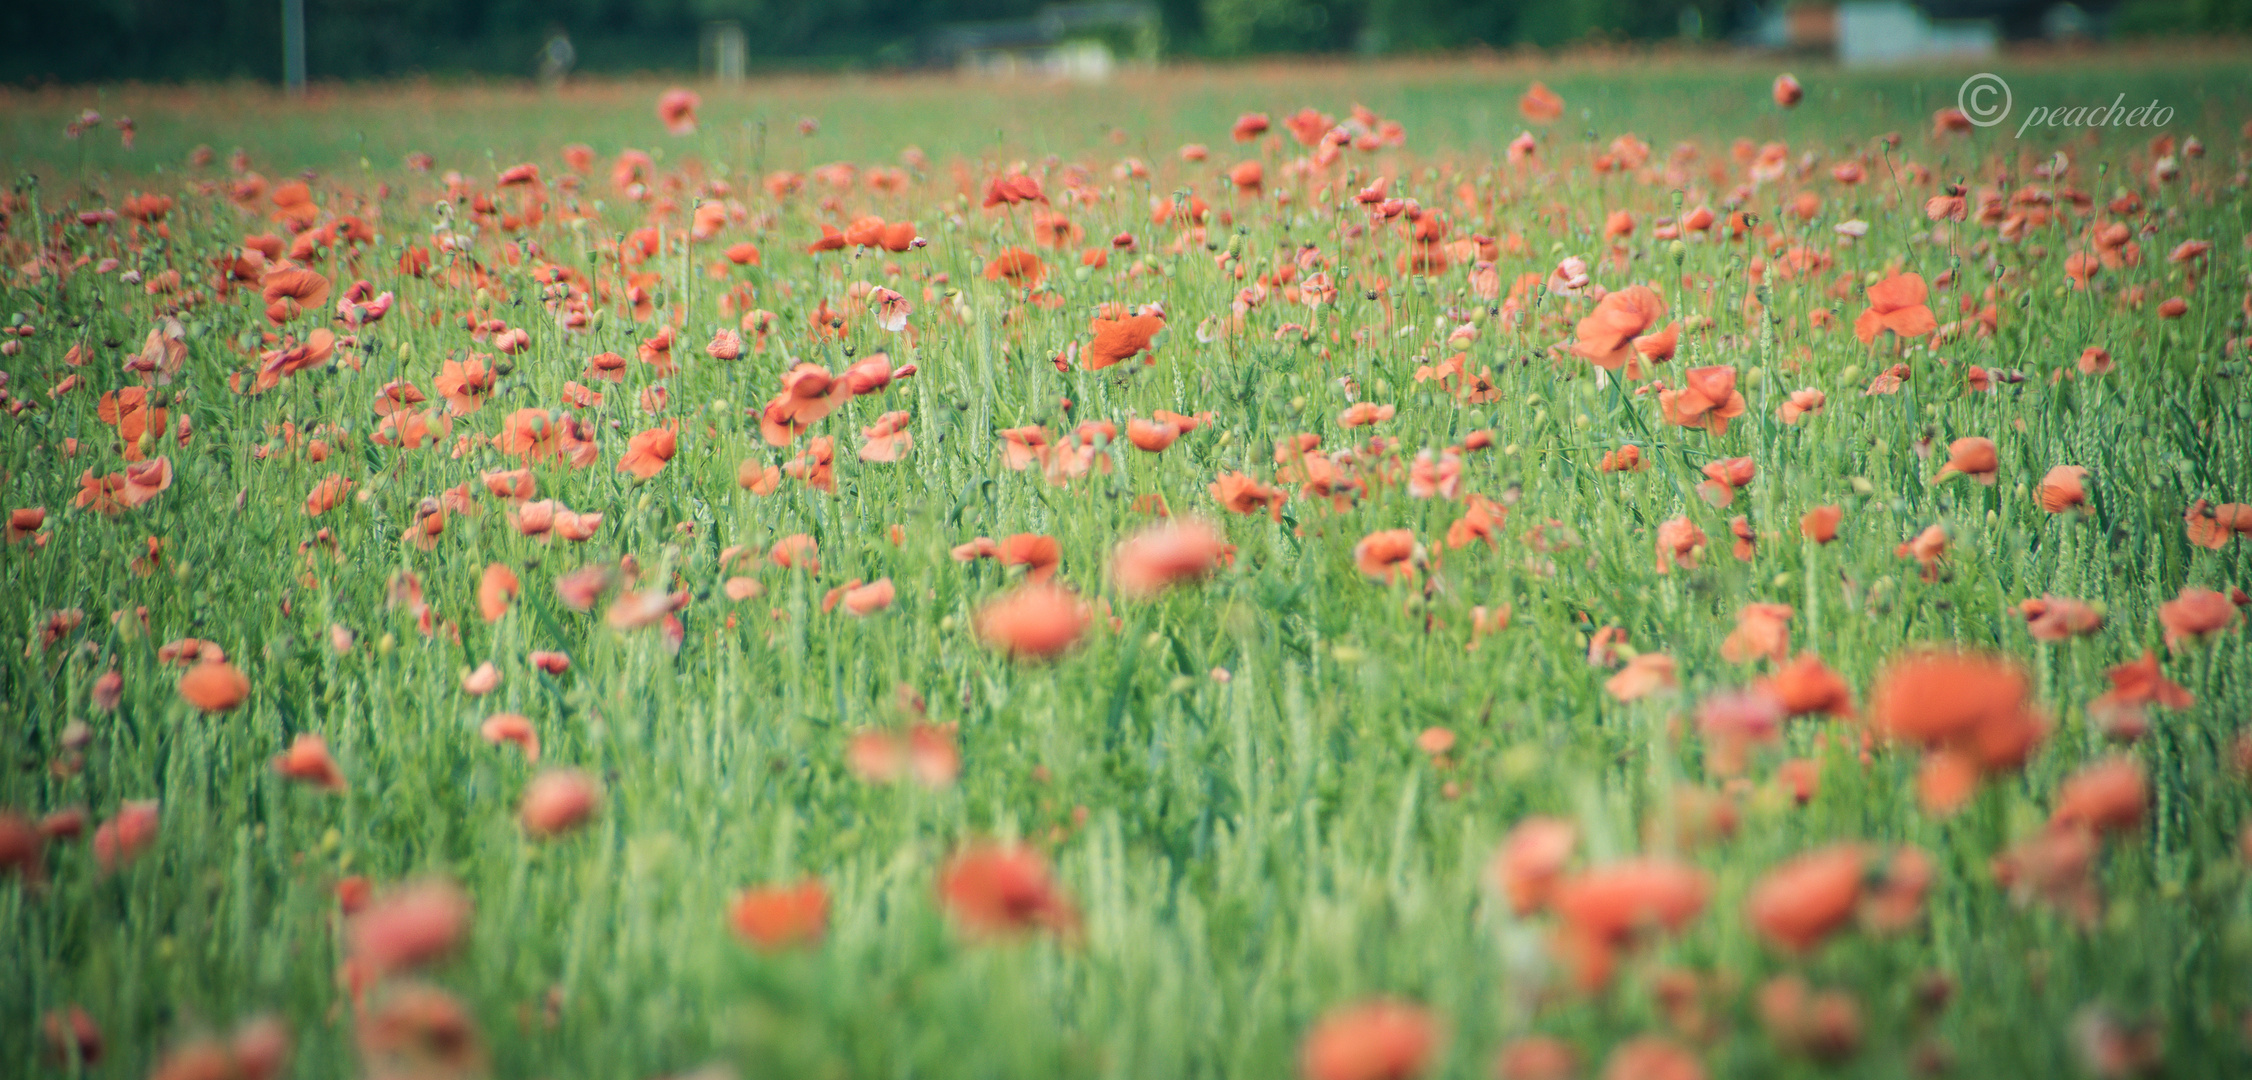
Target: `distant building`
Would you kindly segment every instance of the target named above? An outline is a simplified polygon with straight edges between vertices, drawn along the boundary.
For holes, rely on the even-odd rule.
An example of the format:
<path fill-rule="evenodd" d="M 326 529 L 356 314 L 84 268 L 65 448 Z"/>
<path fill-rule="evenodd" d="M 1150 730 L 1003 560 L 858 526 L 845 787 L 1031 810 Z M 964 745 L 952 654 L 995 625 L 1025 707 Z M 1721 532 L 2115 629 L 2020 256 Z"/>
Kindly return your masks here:
<path fill-rule="evenodd" d="M 954 24 L 937 29 L 926 45 L 925 56 L 932 65 L 995 77 L 1025 76 L 1080 81 L 1103 81 L 1122 63 L 1149 64 L 1156 62 L 1162 45 L 1162 18 L 1156 5 L 1135 0 L 1098 0 L 1051 5 L 1029 20 Z"/>
<path fill-rule="evenodd" d="M 2004 39 L 2079 36 L 2092 31 L 2093 19 L 2075 4 L 2044 0 L 1843 0 L 1839 2 L 1773 3 L 1750 11 L 1742 41 L 1757 47 L 1832 56 L 1850 67 L 1983 57 L 1995 53 Z"/>
<path fill-rule="evenodd" d="M 1846 65 L 1876 65 L 1915 61 L 1983 57 L 1999 50 L 2000 30 L 1994 19 L 1934 20 L 1903 0 L 1850 0 L 1837 6 L 1837 58 Z"/>

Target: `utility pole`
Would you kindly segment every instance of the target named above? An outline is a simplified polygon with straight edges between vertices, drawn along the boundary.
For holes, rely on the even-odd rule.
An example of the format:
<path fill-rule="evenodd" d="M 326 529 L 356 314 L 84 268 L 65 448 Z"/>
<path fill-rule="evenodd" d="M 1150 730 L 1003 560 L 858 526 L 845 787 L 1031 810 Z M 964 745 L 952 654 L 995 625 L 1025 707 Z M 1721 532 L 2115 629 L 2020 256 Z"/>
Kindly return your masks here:
<path fill-rule="evenodd" d="M 302 96 L 305 91 L 306 78 L 304 0 L 283 0 L 284 74 L 286 88 L 292 96 Z"/>

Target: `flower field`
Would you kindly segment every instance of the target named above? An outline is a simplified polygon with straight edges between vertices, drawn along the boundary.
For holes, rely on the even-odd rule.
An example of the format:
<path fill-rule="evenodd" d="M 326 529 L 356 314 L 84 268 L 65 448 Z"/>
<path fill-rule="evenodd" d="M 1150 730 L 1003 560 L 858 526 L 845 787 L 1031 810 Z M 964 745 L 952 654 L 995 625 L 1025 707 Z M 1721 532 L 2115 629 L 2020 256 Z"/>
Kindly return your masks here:
<path fill-rule="evenodd" d="M 2005 63 L 2018 106 L 2163 101 L 2164 127 L 1980 127 L 1955 107 L 1963 71 L 1868 74 L 1691 59 L 1182 69 L 1081 88 L 867 77 L 679 88 L 331 87 L 300 103 L 241 87 L 11 91 L 1 100 L 0 553 L 0 1075 L 262 1080 L 284 1077 L 1407 1077 L 2222 1076 L 2252 1071 L 2252 539 L 2252 93 L 2231 55 L 2188 53 Z"/>

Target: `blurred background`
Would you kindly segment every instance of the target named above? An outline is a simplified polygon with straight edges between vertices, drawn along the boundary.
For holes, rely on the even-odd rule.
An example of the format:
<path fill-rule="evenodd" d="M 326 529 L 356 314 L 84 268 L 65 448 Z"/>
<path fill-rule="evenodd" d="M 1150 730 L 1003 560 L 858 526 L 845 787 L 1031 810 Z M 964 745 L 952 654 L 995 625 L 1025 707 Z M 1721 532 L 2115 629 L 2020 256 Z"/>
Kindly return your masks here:
<path fill-rule="evenodd" d="M 1028 0 L 5 0 L 0 3 L 0 83 L 18 86 L 104 81 L 355 80 L 408 76 L 570 79 L 575 76 L 697 72 L 721 80 L 765 72 L 948 70 L 1099 80 L 1121 66 L 1273 54 L 1386 55 L 1612 44 L 1679 42 L 1831 56 L 1850 66 L 1992 52 L 2019 42 L 2071 42 L 2252 32 L 2252 0 L 1956 0 L 1745 3 L 1740 0 L 1457 0 L 1097 0 L 1069 3 Z"/>

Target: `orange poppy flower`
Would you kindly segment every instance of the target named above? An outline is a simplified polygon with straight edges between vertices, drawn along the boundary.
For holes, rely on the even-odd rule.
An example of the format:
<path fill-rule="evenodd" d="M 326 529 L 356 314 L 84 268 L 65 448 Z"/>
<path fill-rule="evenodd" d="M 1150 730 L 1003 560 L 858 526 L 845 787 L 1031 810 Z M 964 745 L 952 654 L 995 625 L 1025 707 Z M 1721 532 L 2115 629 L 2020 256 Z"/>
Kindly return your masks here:
<path fill-rule="evenodd" d="M 1997 449 L 1992 440 L 1982 437 L 1967 437 L 1951 441 L 1949 448 L 1950 457 L 1935 478 L 1935 482 L 1943 481 L 1954 475 L 1966 475 L 1987 486 L 1997 483 L 1998 461 Z"/>
<path fill-rule="evenodd" d="M 1788 623 L 1794 612 L 1789 605 L 1754 603 L 1739 609 L 1737 626 L 1722 643 L 1721 656 L 1732 663 L 1745 663 L 1763 656 L 1779 666 L 1789 652 Z"/>
<path fill-rule="evenodd" d="M 1660 389 L 1659 394 L 1661 415 L 1667 422 L 1686 427 L 1702 427 L 1717 435 L 1725 434 L 1730 419 L 1742 415 L 1746 406 L 1742 394 L 1735 389 L 1737 370 L 1732 366 L 1720 365 L 1691 369 L 1685 373 L 1686 386 L 1682 390 Z"/>
<path fill-rule="evenodd" d="M 1786 425 L 1795 425 L 1798 419 L 1822 412 L 1826 406 L 1826 394 L 1819 389 L 1807 388 L 1791 392 L 1784 404 L 1778 407 L 1777 418 Z"/>
<path fill-rule="evenodd" d="M 2174 600 L 2161 605 L 2159 612 L 2160 621 L 2165 630 L 2165 641 L 2170 651 L 2186 640 L 2211 635 L 2234 624 L 2238 617 L 2237 606 L 2228 595 L 2212 590 L 2186 585 Z"/>
<path fill-rule="evenodd" d="M 504 742 L 517 745 L 528 763 L 537 763 L 540 757 L 541 745 L 535 728 L 528 718 L 514 713 L 502 713 L 489 716 L 481 725 L 480 732 L 484 740 L 496 746 Z"/>
<path fill-rule="evenodd" d="M 342 502 L 351 487 L 351 480 L 339 474 L 332 474 L 315 484 L 304 500 L 304 509 L 307 517 L 319 517 Z"/>
<path fill-rule="evenodd" d="M 2148 783 L 2142 765 L 2133 758 L 2115 756 L 2087 766 L 2066 779 L 2059 789 L 2055 808 L 2050 819 L 2050 827 L 2084 827 L 2099 833 L 2132 831 L 2140 826 L 2150 800 Z"/>
<path fill-rule="evenodd" d="M 1372 425 L 1392 418 L 1396 413 L 1396 405 L 1380 405 L 1364 401 L 1351 405 L 1338 416 L 1340 426 L 1348 428 Z"/>
<path fill-rule="evenodd" d="M 465 361 L 448 360 L 434 382 L 435 389 L 447 400 L 450 411 L 456 416 L 470 415 L 481 409 L 496 382 L 496 375 L 484 362 L 484 358 L 474 356 Z"/>
<path fill-rule="evenodd" d="M 122 475 L 112 475 L 111 480 L 122 480 L 116 489 L 125 508 L 136 508 L 142 506 L 170 487 L 173 479 L 173 469 L 168 457 L 159 457 L 127 465 Z"/>
<path fill-rule="evenodd" d="M 1924 279 L 1916 273 L 1896 273 L 1868 288 L 1867 295 L 1870 306 L 1856 319 L 1855 334 L 1865 344 L 1873 343 L 1879 333 L 1888 330 L 1905 340 L 1925 336 L 1937 329 L 1936 319 L 1926 303 L 1928 292 Z"/>
<path fill-rule="evenodd" d="M 1006 176 L 996 176 L 989 180 L 982 203 L 983 208 L 1037 201 L 1043 203 L 1048 201 L 1042 190 L 1038 178 L 1020 173 Z"/>
<path fill-rule="evenodd" d="M 547 411 L 535 408 L 524 408 L 511 413 L 504 421 L 500 435 L 494 440 L 495 447 L 503 453 L 522 457 L 527 461 L 538 461 L 555 454 L 560 430 L 551 420 Z"/>
<path fill-rule="evenodd" d="M 1769 871 L 1756 884 L 1746 900 L 1745 912 L 1752 926 L 1768 943 L 1793 954 L 1810 952 L 1852 919 L 1858 906 L 1868 861 L 1866 852 L 1857 844 L 1840 844 L 1798 856 Z"/>
<path fill-rule="evenodd" d="M 1285 495 L 1280 489 L 1259 483 L 1248 475 L 1238 472 L 1221 474 L 1209 487 L 1210 494 L 1224 507 L 1234 513 L 1247 515 L 1259 512 L 1263 508 L 1269 511 L 1274 520 L 1279 521 Z"/>
<path fill-rule="evenodd" d="M 1065 934 L 1078 928 L 1079 916 L 1073 904 L 1052 881 L 1046 862 L 1036 853 L 1015 845 L 974 844 L 954 854 L 940 871 L 937 884 L 940 901 L 966 933 L 974 937 L 999 937 L 1036 928 Z"/>
<path fill-rule="evenodd" d="M 1759 684 L 1759 688 L 1781 704 L 1786 716 L 1825 714 L 1841 717 L 1853 716 L 1850 691 L 1843 678 L 1812 654 L 1803 654 L 1797 658 L 1778 667 L 1773 675 Z"/>
<path fill-rule="evenodd" d="M 1871 699 L 1872 725 L 1885 737 L 1924 746 L 1927 755 L 1919 782 L 1927 810 L 1951 812 L 1969 797 L 1981 775 L 2018 768 L 2046 734 L 2046 721 L 2026 699 L 2030 688 L 2026 673 L 2014 663 L 1975 653 L 1934 651 L 1909 654 L 1891 663 L 1880 675 Z"/>
<path fill-rule="evenodd" d="M 181 665 L 191 667 L 199 663 L 224 663 L 227 658 L 223 650 L 214 642 L 193 638 L 182 638 L 158 647 L 157 658 L 160 663 Z"/>
<path fill-rule="evenodd" d="M 1457 550 L 1481 539 L 1490 548 L 1497 546 L 1497 537 L 1506 525 L 1508 510 L 1481 496 L 1471 495 L 1464 500 L 1464 514 L 1449 526 L 1445 539 L 1446 547 Z"/>
<path fill-rule="evenodd" d="M 2040 504 L 2045 511 L 2053 514 L 2084 507 L 2087 500 L 2084 485 L 2087 469 L 2079 466 L 2061 465 L 2050 469 L 2039 484 L 2038 495 Z"/>
<path fill-rule="evenodd" d="M 1863 1034 L 1860 1007 L 1850 993 L 1839 990 L 1816 991 L 1798 974 L 1785 974 L 1763 983 L 1755 998 L 1761 1024 L 1779 1047 L 1796 1054 L 1803 1054 L 1827 1065 L 1842 1062 L 1858 1051 Z"/>
<path fill-rule="evenodd" d="M 1749 484 L 1756 474 L 1756 463 L 1748 456 L 1712 461 L 1701 469 L 1707 479 L 1698 485 L 1697 491 L 1717 508 L 1732 504 L 1736 492 Z"/>
<path fill-rule="evenodd" d="M 2013 902 L 2020 905 L 2040 901 L 2075 919 L 2083 928 L 2094 928 L 2102 914 L 2102 897 L 2093 873 L 2100 846 L 2095 832 L 2089 828 L 2067 825 L 2047 828 L 2003 852 L 1992 861 L 1991 871 L 1997 883 L 2009 892 Z"/>
<path fill-rule="evenodd" d="M 1115 318 L 1096 316 L 1089 325 L 1094 339 L 1081 353 L 1081 366 L 1086 370 L 1099 370 L 1122 362 L 1152 348 L 1152 340 L 1167 328 L 1163 314 L 1146 311 Z"/>
<path fill-rule="evenodd" d="M 1895 556 L 1913 557 L 1919 565 L 1921 579 L 1927 582 L 1938 580 L 1938 563 L 1945 555 L 1949 542 L 1949 537 L 1943 526 L 1935 524 L 1925 528 L 1914 537 L 1896 547 Z"/>
<path fill-rule="evenodd" d="M 2029 631 L 2036 640 L 2057 641 L 2093 633 L 2104 625 L 2104 616 L 2089 605 L 2077 600 L 2045 595 L 2039 598 L 2022 601 L 2017 610 L 2027 619 Z"/>
<path fill-rule="evenodd" d="M 251 688 L 247 677 L 223 660 L 196 664 L 179 681 L 178 692 L 189 704 L 206 713 L 219 713 L 234 710 L 249 698 Z"/>
<path fill-rule="evenodd" d="M 739 893 L 729 907 L 729 922 L 735 933 L 745 941 L 765 951 L 774 951 L 818 944 L 825 935 L 829 916 L 829 893 L 819 878 L 809 877 L 794 885 L 754 887 Z"/>
<path fill-rule="evenodd" d="M 1662 690 L 1672 689 L 1677 685 L 1675 661 L 1669 654 L 1655 652 L 1636 654 L 1624 667 L 1605 682 L 1605 690 L 1620 702 L 1632 702 Z"/>
<path fill-rule="evenodd" d="M 1606 451 L 1598 464 L 1598 472 L 1638 472 L 1647 471 L 1651 465 L 1651 461 L 1643 456 L 1640 447 L 1630 444 L 1614 450 Z"/>
<path fill-rule="evenodd" d="M 342 774 L 329 754 L 325 742 L 320 736 L 312 734 L 299 734 L 286 752 L 276 755 L 270 763 L 274 771 L 284 777 L 306 783 L 328 791 L 342 791 L 345 786 Z"/>
<path fill-rule="evenodd" d="M 1126 432 L 1128 441 L 1141 450 L 1151 453 L 1161 453 L 1176 442 L 1182 431 L 1170 423 L 1149 421 L 1138 418 L 1132 418 L 1127 421 Z"/>
<path fill-rule="evenodd" d="M 1579 1072 L 1578 1054 L 1569 1043 L 1550 1036 L 1530 1035 L 1511 1040 L 1501 1049 L 1493 1063 L 1491 1074 L 1496 1080 L 1572 1080 Z"/>
<path fill-rule="evenodd" d="M 1578 322 L 1571 351 L 1603 369 L 1615 371 L 1625 366 L 1629 377 L 1639 377 L 1638 366 L 1629 363 L 1638 355 L 1670 357 L 1679 329 L 1678 323 L 1667 327 L 1663 337 L 1649 333 L 1667 314 L 1667 305 L 1655 291 L 1641 284 L 1606 294 L 1591 313 Z"/>
<path fill-rule="evenodd" d="M 1005 567 L 1023 566 L 1026 570 L 1026 581 L 1043 582 L 1053 578 L 1060 560 L 1060 544 L 1053 537 L 1037 534 L 1015 534 L 1004 539 L 997 545 L 995 558 Z"/>
<path fill-rule="evenodd" d="M 619 462 L 618 470 L 631 473 L 638 478 L 646 480 L 661 472 L 677 452 L 678 420 L 665 425 L 639 432 L 629 440 L 627 451 Z"/>
<path fill-rule="evenodd" d="M 97 417 L 104 423 L 116 429 L 124 458 L 127 462 L 139 462 L 147 455 L 143 443 L 152 444 L 168 432 L 168 410 L 150 405 L 150 393 L 145 387 L 128 387 L 121 390 L 102 394 L 97 409 Z"/>
<path fill-rule="evenodd" d="M 1842 518 L 1842 509 L 1834 505 L 1824 505 L 1816 508 L 1800 518 L 1801 534 L 1819 544 L 1828 544 L 1836 539 L 1838 527 Z"/>
<path fill-rule="evenodd" d="M 2105 674 L 2112 688 L 2089 703 L 2089 715 L 2115 737 L 2138 736 L 2147 725 L 2142 712 L 2144 706 L 2152 704 L 2175 710 L 2187 709 L 2196 702 L 2189 690 L 2164 678 L 2155 652 L 2147 649 L 2141 659 L 2109 668 Z"/>
<path fill-rule="evenodd" d="M 1047 659 L 1063 654 L 1076 644 L 1092 617 L 1087 605 L 1066 589 L 1043 582 L 1029 583 L 986 603 L 979 611 L 975 620 L 976 632 L 986 644 L 1015 658 Z"/>
<path fill-rule="evenodd" d="M 1697 553 L 1707 545 L 1707 535 L 1685 516 L 1678 516 L 1660 524 L 1656 534 L 1656 569 L 1661 575 L 1669 573 L 1673 566 L 1678 565 L 1688 568 L 1695 568 Z"/>
<path fill-rule="evenodd" d="M 295 319 L 307 311 L 321 308 L 326 302 L 332 287 L 330 280 L 316 271 L 301 266 L 285 265 L 266 272 L 260 280 L 261 291 L 269 321 L 277 327 Z"/>
<path fill-rule="evenodd" d="M 1550 906 L 1564 922 L 1563 946 L 1578 975 L 1581 987 L 1593 989 L 1607 982 L 1616 951 L 1650 931 L 1676 932 L 1704 910 L 1711 890 L 1707 876 L 1696 868 L 1662 857 L 1642 857 L 1616 862 L 1558 880 L 1551 894 Z"/>
<path fill-rule="evenodd" d="M 12 543 L 37 533 L 45 523 L 46 511 L 40 507 L 13 509 L 9 514 L 6 532 L 8 542 Z"/>
<path fill-rule="evenodd" d="M 816 364 L 800 363 L 783 376 L 783 390 L 764 405 L 760 413 L 761 436 L 772 446 L 786 446 L 853 395 L 849 382 L 832 375 L 826 368 Z"/>
<path fill-rule="evenodd" d="M 92 841 L 92 847 L 98 865 L 104 873 L 112 872 L 136 859 L 156 841 L 159 824 L 159 804 L 152 800 L 131 800 L 123 803 L 112 817 L 97 828 Z"/>
<path fill-rule="evenodd" d="M 984 277 L 990 281 L 1006 280 L 1015 285 L 1029 288 L 1038 286 L 1046 277 L 1046 266 L 1035 253 L 1021 248 L 1010 247 L 1004 249 L 986 263 Z"/>
<path fill-rule="evenodd" d="M 1323 1016 L 1308 1033 L 1301 1048 L 1300 1067 L 1303 1080 L 1410 1080 L 1424 1073 L 1439 1050 L 1444 1037 L 1437 1019 L 1427 1009 L 1405 1002 L 1378 1000 L 1334 1009 Z"/>
<path fill-rule="evenodd" d="M 479 611 L 486 622 L 497 622 L 506 612 L 510 603 L 520 593 L 520 584 L 517 577 L 511 569 L 498 562 L 487 565 L 482 574 L 478 590 Z"/>
<path fill-rule="evenodd" d="M 1518 102 L 1521 114 L 1530 122 L 1544 125 L 1553 123 L 1562 117 L 1564 108 L 1563 99 L 1539 81 L 1535 81 L 1520 97 Z"/>
<path fill-rule="evenodd" d="M 1356 544 L 1353 553 L 1356 567 L 1367 577 L 1388 582 L 1403 580 L 1414 581 L 1423 557 L 1423 550 L 1411 529 L 1396 529 L 1371 533 Z"/>
<path fill-rule="evenodd" d="M 1707 1073 L 1693 1052 L 1661 1036 L 1647 1035 L 1629 1040 L 1615 1047 L 1606 1062 L 1602 1080 L 1706 1080 Z"/>
<path fill-rule="evenodd" d="M 841 593 L 841 602 L 847 613 L 857 617 L 864 617 L 887 609 L 896 600 L 896 588 L 888 577 L 871 583 L 846 586 Z"/>

